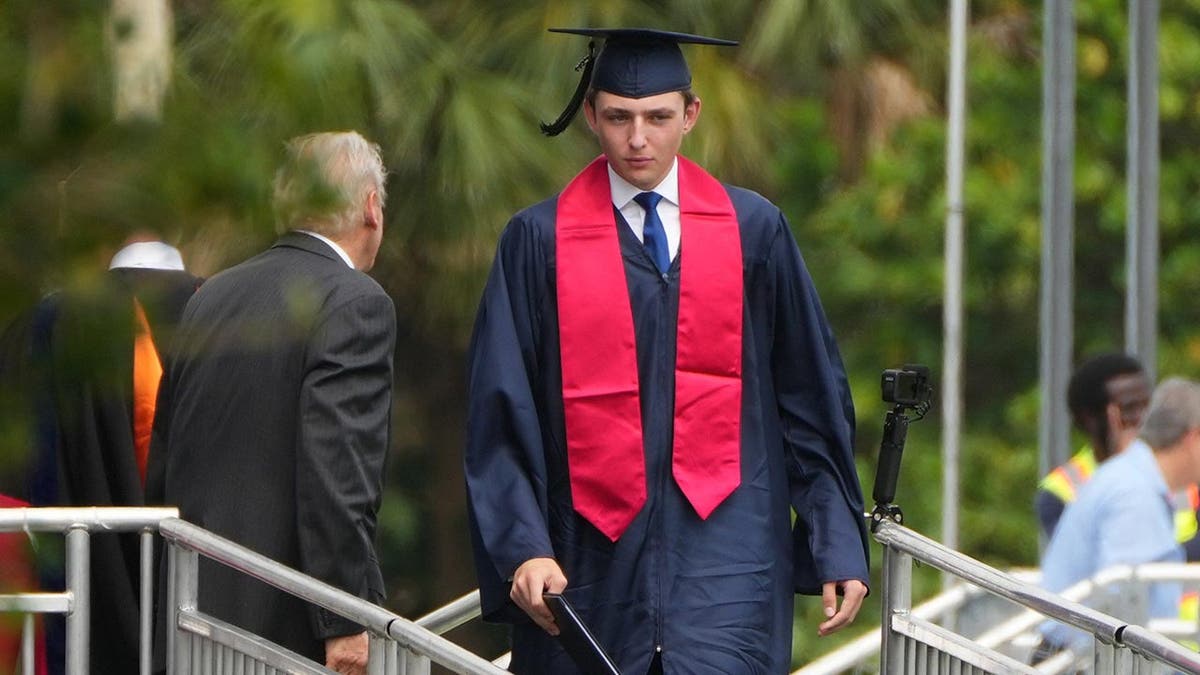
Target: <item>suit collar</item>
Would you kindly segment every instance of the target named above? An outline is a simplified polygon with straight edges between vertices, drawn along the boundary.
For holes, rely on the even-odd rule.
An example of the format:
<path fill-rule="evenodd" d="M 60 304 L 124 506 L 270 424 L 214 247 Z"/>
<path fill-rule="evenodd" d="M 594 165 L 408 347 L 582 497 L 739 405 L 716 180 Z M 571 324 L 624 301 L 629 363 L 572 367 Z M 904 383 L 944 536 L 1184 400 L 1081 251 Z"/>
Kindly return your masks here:
<path fill-rule="evenodd" d="M 272 247 L 287 247 L 296 248 L 325 257 L 340 264 L 345 265 L 345 261 L 330 245 L 318 238 L 298 231 L 288 231 L 280 237 Z"/>

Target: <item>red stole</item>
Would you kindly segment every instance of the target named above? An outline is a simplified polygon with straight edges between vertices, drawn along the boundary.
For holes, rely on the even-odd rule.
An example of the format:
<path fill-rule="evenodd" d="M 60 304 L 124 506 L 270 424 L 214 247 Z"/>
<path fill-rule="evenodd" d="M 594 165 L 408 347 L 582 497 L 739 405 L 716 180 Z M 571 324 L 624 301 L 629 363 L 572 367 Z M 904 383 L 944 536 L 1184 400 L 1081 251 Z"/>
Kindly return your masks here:
<path fill-rule="evenodd" d="M 633 321 L 605 158 L 600 157 L 583 170 L 564 190 L 557 201 L 556 228 L 557 286 L 568 460 L 574 509 L 615 542 L 641 510 L 646 498 L 646 478 Z M 680 289 L 675 372 L 673 471 L 675 480 L 701 518 L 706 518 L 740 484 L 740 445 L 743 276 L 740 235 L 736 215 L 724 187 L 697 165 L 680 156 L 678 160 L 681 218 Z"/>

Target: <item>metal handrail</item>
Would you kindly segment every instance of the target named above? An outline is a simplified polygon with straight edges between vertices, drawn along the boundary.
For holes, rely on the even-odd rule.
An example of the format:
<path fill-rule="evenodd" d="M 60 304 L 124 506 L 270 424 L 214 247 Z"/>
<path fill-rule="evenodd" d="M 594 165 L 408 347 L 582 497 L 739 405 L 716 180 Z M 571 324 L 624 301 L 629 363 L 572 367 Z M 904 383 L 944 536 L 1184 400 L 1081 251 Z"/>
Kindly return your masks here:
<path fill-rule="evenodd" d="M 412 622 L 348 593 L 315 580 L 240 545 L 181 520 L 174 508 L 63 507 L 0 509 L 0 532 L 57 532 L 67 535 L 68 557 L 85 564 L 68 571 L 68 593 L 29 593 L 18 596 L 0 596 L 0 611 L 61 612 L 74 615 L 76 626 L 86 624 L 87 535 L 92 532 L 143 532 L 143 554 L 149 553 L 149 538 L 155 529 L 173 546 L 202 555 L 339 614 L 366 627 L 372 633 L 395 641 L 395 645 L 461 673 L 499 675 L 506 671 L 439 636 L 479 616 L 479 593 L 475 590 Z M 1133 625 L 1076 602 L 1107 584 L 1172 580 L 1200 583 L 1200 566 L 1165 563 L 1112 567 L 1056 596 L 1019 578 L 1027 573 L 1008 574 L 995 569 L 899 525 L 885 520 L 876 527 L 875 537 L 885 548 L 970 582 L 910 610 L 903 609 L 905 620 L 928 620 L 953 611 L 968 599 L 986 591 L 1029 609 L 975 640 L 982 653 L 1049 617 L 1093 634 L 1103 643 L 1187 672 L 1200 673 L 1200 656 L 1152 629 L 1165 627 L 1167 622 L 1150 622 L 1148 627 Z M 832 662 L 841 659 L 844 669 L 854 665 L 833 653 L 796 672 L 801 673 L 829 673 Z M 879 629 L 851 642 L 860 649 L 882 640 Z M 80 643 L 86 653 L 86 633 Z M 85 654 L 74 663 L 87 663 Z M 142 620 L 149 622 L 148 610 Z"/>
<path fill-rule="evenodd" d="M 1138 581 L 1177 581 L 1200 586 L 1200 565 L 1176 563 L 1147 563 L 1136 566 L 1120 565 L 1105 569 L 1092 578 L 1082 581 L 1060 593 L 1064 599 L 1085 603 L 1095 590 L 1108 585 Z M 864 632 L 853 640 L 793 671 L 792 675 L 835 675 L 861 666 L 874 658 L 880 651 L 881 630 L 877 627 Z M 1014 644 L 1047 618 L 1035 609 L 1023 609 L 972 638 L 980 646 L 992 649 Z M 913 608 L 911 616 L 935 622 L 958 611 L 969 601 L 985 593 L 982 588 L 963 582 Z M 1175 637 L 1197 635 L 1196 622 L 1177 619 L 1151 619 L 1146 627 L 1156 634 Z M 1040 570 L 1033 568 L 1012 568 L 1006 573 L 1018 581 L 1028 584 L 1037 584 L 1041 578 Z M 1059 659 L 1045 662 L 1040 666 L 1040 671 L 1049 673 L 1066 672 L 1076 657 L 1064 653 Z"/>
<path fill-rule="evenodd" d="M 882 544 L 907 554 L 932 567 L 965 579 L 997 595 L 1096 635 L 1106 636 L 1114 642 L 1119 632 L 1127 623 L 1036 586 L 1021 582 L 1009 575 L 956 551 L 947 548 L 937 542 L 914 531 L 885 520 L 876 529 L 875 538 Z"/>
<path fill-rule="evenodd" d="M 436 634 L 442 635 L 481 616 L 480 593 L 477 589 L 415 620 L 416 624 Z"/>
<path fill-rule="evenodd" d="M 1159 634 L 1141 626 L 1129 625 L 1124 628 L 1119 636 L 1121 644 L 1140 654 L 1144 655 L 1190 673 L 1200 673 L 1200 655 Z"/>
<path fill-rule="evenodd" d="M 178 509 L 169 507 L 18 507 L 0 509 L 0 532 L 52 532 L 66 535 L 66 590 L 61 593 L 25 593 L 0 596 L 0 611 L 25 612 L 21 649 L 22 672 L 31 673 L 33 660 L 33 614 L 62 614 L 66 616 L 66 668 L 69 673 L 83 673 L 89 671 L 90 605 L 90 533 L 95 532 L 141 532 L 140 569 L 139 674 L 149 675 L 151 652 L 151 617 L 153 578 L 152 561 L 152 536 L 162 519 L 179 517 Z"/>
<path fill-rule="evenodd" d="M 866 632 L 834 651 L 826 654 L 797 670 L 793 671 L 792 675 L 818 675 L 841 672 L 849 669 L 861 662 L 864 657 L 878 653 L 881 639 L 881 629 L 877 627 Z M 942 617 L 958 609 L 966 599 L 981 594 L 983 590 L 965 585 L 958 585 L 920 605 L 912 609 L 911 615 L 917 618 L 932 621 Z"/>
<path fill-rule="evenodd" d="M 385 609 L 342 590 L 304 575 L 274 560 L 183 520 L 167 519 L 160 524 L 160 531 L 165 540 L 256 578 L 281 590 L 323 607 L 363 626 L 373 633 L 389 637 L 406 649 L 432 658 L 435 662 L 461 673 L 488 675 L 504 675 L 505 671 L 434 633 Z"/>
<path fill-rule="evenodd" d="M 1090 633 L 1101 643 L 1129 650 L 1143 657 L 1192 673 L 1200 673 L 1200 655 L 1154 631 L 1115 618 L 1060 595 L 1055 594 L 1017 579 L 890 521 L 884 521 L 877 526 L 874 537 L 891 552 L 898 552 L 942 571 L 961 578 L 1045 616 Z M 1200 573 L 1192 567 L 1180 564 L 1156 564 L 1138 567 L 1119 566 L 1103 571 L 1093 579 L 1082 582 L 1067 591 L 1070 595 L 1086 595 L 1092 587 L 1102 586 L 1116 581 L 1177 579 L 1181 577 L 1200 578 Z"/>
<path fill-rule="evenodd" d="M 167 518 L 179 518 L 178 508 L 168 507 L 19 507 L 15 508 L 0 508 L 0 532 L 55 532 L 64 533 L 71 529 L 80 527 L 91 530 L 126 532 L 156 529 L 161 521 Z"/>

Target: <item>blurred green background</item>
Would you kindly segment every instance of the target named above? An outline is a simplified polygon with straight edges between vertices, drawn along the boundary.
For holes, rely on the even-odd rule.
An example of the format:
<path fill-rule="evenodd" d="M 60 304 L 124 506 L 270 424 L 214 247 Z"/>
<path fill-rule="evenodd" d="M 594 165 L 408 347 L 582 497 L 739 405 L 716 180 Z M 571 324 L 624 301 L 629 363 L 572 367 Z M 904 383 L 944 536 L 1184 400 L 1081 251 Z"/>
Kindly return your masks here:
<path fill-rule="evenodd" d="M 400 320 L 394 426 L 379 541 L 392 610 L 413 618 L 474 588 L 464 510 L 460 449 L 464 430 L 464 353 L 475 308 L 500 230 L 513 212 L 558 190 L 599 150 L 580 119 L 560 138 L 543 138 L 536 122 L 556 116 L 575 86 L 584 39 L 545 33 L 550 26 L 649 26 L 742 40 L 738 49 L 687 49 L 704 114 L 682 150 L 722 179 L 757 190 L 780 205 L 791 221 L 843 350 L 860 419 L 856 450 L 865 493 L 870 494 L 883 414 L 878 384 L 880 370 L 911 361 L 941 368 L 947 3 L 930 0 L 612 0 L 608 1 L 178 0 L 170 3 L 170 37 L 156 58 L 167 86 L 157 114 L 128 115 L 118 109 L 125 67 L 119 50 L 140 27 L 139 20 L 100 0 L 5 0 L 0 8 L 0 322 L 6 322 L 46 292 L 94 280 L 128 232 L 150 226 L 181 248 L 192 272 L 208 276 L 268 246 L 276 235 L 269 208 L 269 183 L 285 139 L 308 131 L 353 128 L 382 145 L 390 173 L 385 242 L 373 274 L 395 299 Z M 1041 3 L 1030 0 L 979 0 L 971 3 L 968 76 L 965 398 L 960 549 L 995 566 L 1036 565 L 1038 543 L 1031 502 L 1037 478 Z M 1075 357 L 1123 346 L 1127 2 L 1095 0 L 1074 6 L 1079 27 L 1076 184 Z M 1159 373 L 1200 376 L 1200 191 L 1200 0 L 1163 3 L 1161 23 L 1161 257 Z M 941 471 L 938 405 L 910 434 L 897 497 L 911 527 L 936 538 L 940 527 Z M 866 630 L 879 619 L 876 593 L 853 628 L 818 641 L 819 602 L 798 603 L 795 650 L 798 665 Z M 474 624 L 451 635 L 493 657 L 505 649 L 502 629 Z M 26 449 L 18 432 L 0 429 L 0 462 L 16 465 Z M 919 594 L 932 594 L 941 581 L 926 569 L 913 580 Z"/>

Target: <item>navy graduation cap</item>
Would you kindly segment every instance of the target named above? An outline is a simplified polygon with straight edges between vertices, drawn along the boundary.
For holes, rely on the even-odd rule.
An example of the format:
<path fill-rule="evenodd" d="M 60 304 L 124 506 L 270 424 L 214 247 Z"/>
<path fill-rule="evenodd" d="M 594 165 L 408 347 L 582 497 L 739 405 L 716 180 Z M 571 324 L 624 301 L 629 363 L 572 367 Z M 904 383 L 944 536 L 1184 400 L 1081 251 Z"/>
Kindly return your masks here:
<path fill-rule="evenodd" d="M 640 98 L 688 88 L 691 83 L 691 75 L 678 43 L 732 46 L 739 44 L 733 41 L 675 32 L 641 28 L 613 29 L 582 29 L 550 28 L 550 32 L 575 34 L 594 38 L 589 45 L 589 52 L 575 69 L 583 71 L 581 80 L 569 104 L 552 124 L 541 123 L 540 127 L 543 133 L 549 136 L 557 135 L 565 129 L 577 112 L 589 87 L 630 98 Z M 598 55 L 595 51 L 595 38 L 604 39 L 604 43 Z"/>

